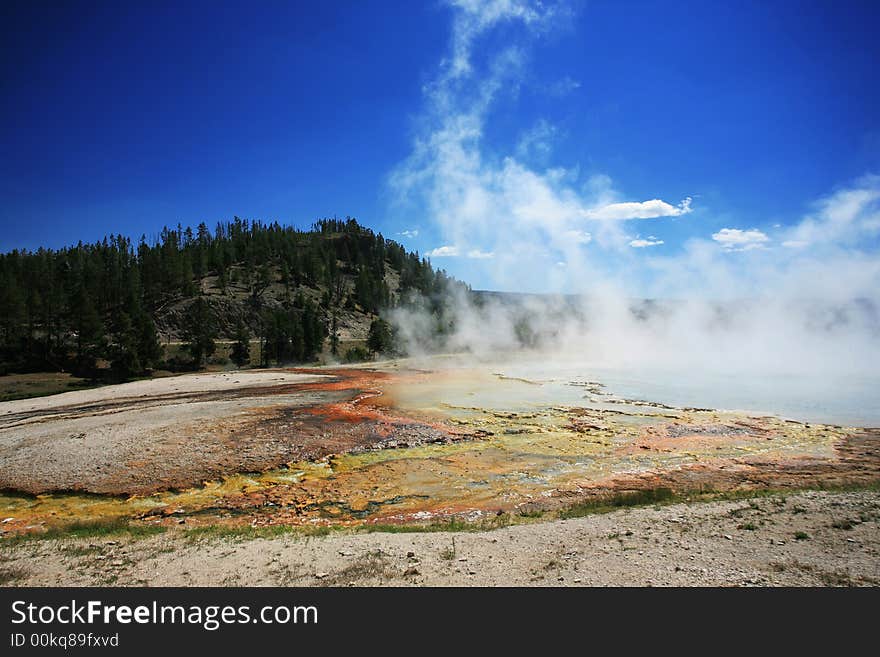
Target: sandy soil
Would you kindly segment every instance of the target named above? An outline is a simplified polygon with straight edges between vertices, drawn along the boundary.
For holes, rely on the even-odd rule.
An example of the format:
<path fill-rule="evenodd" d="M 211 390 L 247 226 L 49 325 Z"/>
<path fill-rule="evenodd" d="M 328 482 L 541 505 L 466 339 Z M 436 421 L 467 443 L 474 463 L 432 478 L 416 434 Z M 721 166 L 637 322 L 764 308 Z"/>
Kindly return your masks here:
<path fill-rule="evenodd" d="M 73 585 L 145 585 L 448 586 L 593 586 L 597 585 L 750 586 L 843 586 L 880 584 L 880 491 L 843 492 L 805 492 L 746 500 L 634 508 L 576 519 L 525 524 L 485 532 L 465 533 L 364 533 L 336 532 L 320 538 L 289 534 L 275 539 L 195 538 L 186 534 L 185 526 L 151 538 L 39 540 L 15 544 L 3 550 L 0 575 L 7 585 L 46 586 Z"/>

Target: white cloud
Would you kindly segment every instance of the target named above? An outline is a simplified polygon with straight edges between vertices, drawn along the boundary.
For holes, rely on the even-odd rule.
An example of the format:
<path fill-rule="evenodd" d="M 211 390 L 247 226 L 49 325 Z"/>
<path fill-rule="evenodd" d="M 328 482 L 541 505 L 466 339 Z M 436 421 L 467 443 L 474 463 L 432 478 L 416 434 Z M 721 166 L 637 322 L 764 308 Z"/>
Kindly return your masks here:
<path fill-rule="evenodd" d="M 458 247 L 450 245 L 444 245 L 431 250 L 426 255 L 430 257 L 456 257 L 459 255 L 459 251 Z"/>
<path fill-rule="evenodd" d="M 457 257 L 461 256 L 463 252 L 458 246 L 452 245 L 444 245 L 429 251 L 426 255 L 430 257 Z M 464 253 L 465 257 L 472 259 L 490 259 L 495 256 L 494 252 L 477 249 L 471 249 Z"/>
<path fill-rule="evenodd" d="M 490 252 L 482 251 L 478 249 L 473 249 L 467 252 L 467 257 L 473 259 L 490 259 L 494 257 L 494 252 Z"/>
<path fill-rule="evenodd" d="M 516 148 L 517 156 L 522 159 L 526 159 L 532 157 L 539 159 L 545 159 L 551 152 L 554 140 L 558 133 L 558 128 L 544 119 L 540 119 L 533 127 L 522 134 Z"/>
<path fill-rule="evenodd" d="M 565 239 L 575 244 L 584 245 L 590 243 L 592 240 L 592 235 L 588 232 L 580 230 L 571 230 L 565 231 L 564 235 Z"/>
<path fill-rule="evenodd" d="M 744 230 L 727 228 L 724 228 L 712 235 L 712 239 L 719 243 L 725 250 L 734 251 L 745 251 L 762 248 L 769 241 L 769 237 L 764 233 L 757 229 Z"/>
<path fill-rule="evenodd" d="M 564 77 L 547 85 L 546 88 L 547 93 L 555 97 L 561 97 L 565 96 L 581 87 L 581 83 L 569 76 L 564 76 Z"/>
<path fill-rule="evenodd" d="M 756 228 L 745 230 L 729 228 L 716 232 L 711 239 L 692 238 L 684 241 L 681 249 L 638 263 L 642 270 L 628 268 L 627 276 L 641 276 L 643 282 L 637 296 L 717 299 L 750 298 L 759 296 L 777 301 L 810 298 L 846 303 L 858 298 L 869 299 L 880 309 L 880 230 L 872 228 L 874 219 L 880 215 L 880 176 L 865 176 L 813 203 L 809 212 L 771 236 Z M 748 250 L 749 259 L 723 257 L 728 253 Z M 769 248 L 777 243 L 781 248 Z"/>
<path fill-rule="evenodd" d="M 629 242 L 629 245 L 634 248 L 643 248 L 655 246 L 664 244 L 664 240 L 657 240 L 656 238 L 650 237 L 646 239 L 637 238 Z"/>
<path fill-rule="evenodd" d="M 640 202 L 627 202 L 613 203 L 583 211 L 582 215 L 587 219 L 610 220 L 619 220 L 642 219 L 683 215 L 691 212 L 691 197 L 687 197 L 676 206 L 670 204 L 659 199 Z"/>
<path fill-rule="evenodd" d="M 418 237 L 419 233 L 419 229 L 409 229 L 398 233 L 401 237 L 414 238 Z"/>

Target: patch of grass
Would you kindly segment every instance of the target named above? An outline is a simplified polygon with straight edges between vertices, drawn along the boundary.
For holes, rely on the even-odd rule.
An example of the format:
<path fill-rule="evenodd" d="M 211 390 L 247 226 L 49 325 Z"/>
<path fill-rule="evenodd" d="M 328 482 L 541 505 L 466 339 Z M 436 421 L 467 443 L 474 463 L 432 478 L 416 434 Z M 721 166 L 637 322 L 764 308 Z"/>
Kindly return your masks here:
<path fill-rule="evenodd" d="M 795 488 L 780 488 L 717 490 L 707 489 L 682 495 L 682 501 L 724 501 L 753 500 L 763 498 L 773 498 L 774 504 L 778 500 L 786 501 L 786 496 L 794 494 L 813 491 L 820 492 L 839 492 L 880 491 L 880 480 L 868 482 L 842 483 L 830 485 L 818 484 Z M 806 513 L 807 509 L 797 506 L 793 508 L 793 513 Z"/>
<path fill-rule="evenodd" d="M 338 532 L 373 533 L 419 533 L 442 532 L 472 532 L 485 531 L 507 526 L 512 523 L 510 515 L 505 514 L 476 522 L 471 522 L 456 518 L 425 524 L 371 524 L 350 526 L 332 525 L 309 526 L 280 524 L 254 527 L 246 526 L 207 525 L 185 529 L 184 534 L 187 540 L 194 542 L 202 540 L 221 539 L 242 540 L 279 538 L 284 536 L 299 537 L 322 537 Z"/>
<path fill-rule="evenodd" d="M 739 524 L 737 528 L 743 530 L 754 531 L 758 529 L 758 526 L 753 523 L 750 522 Z"/>
<path fill-rule="evenodd" d="M 156 535 L 166 531 L 165 526 L 132 523 L 128 518 L 121 517 L 107 519 L 80 521 L 50 525 L 44 532 L 19 534 L 2 539 L 3 544 L 10 545 L 37 540 L 55 540 L 125 536 L 133 538 L 143 538 Z"/>
<path fill-rule="evenodd" d="M 67 555 L 79 557 L 93 554 L 102 550 L 101 546 L 95 545 L 71 545 L 64 548 L 63 552 Z"/>
<path fill-rule="evenodd" d="M 112 518 L 114 519 L 87 521 L 79 521 L 57 526 L 52 526 L 44 533 L 43 538 L 87 538 L 124 535 L 135 537 L 144 537 L 156 535 L 164 532 L 166 527 L 158 525 L 133 524 L 128 518 Z"/>
<path fill-rule="evenodd" d="M 273 572 L 275 581 L 277 586 L 287 587 L 292 586 L 293 582 L 297 579 L 298 575 L 289 565 L 283 564 Z"/>
<path fill-rule="evenodd" d="M 676 493 L 667 488 L 651 489 L 598 498 L 581 502 L 559 512 L 556 516 L 565 519 L 610 512 L 627 507 L 669 504 L 683 502 L 701 502 L 749 500 L 749 505 L 752 510 L 761 510 L 755 499 L 770 498 L 776 504 L 784 504 L 787 496 L 795 492 L 817 491 L 836 492 L 880 491 L 880 481 L 868 483 L 841 484 L 830 486 L 814 486 L 801 489 L 739 489 L 720 491 L 713 489 Z M 740 517 L 744 509 L 735 509 L 729 512 L 732 517 Z M 804 507 L 795 506 L 793 510 L 795 514 L 808 512 Z"/>
<path fill-rule="evenodd" d="M 0 402 L 31 398 L 42 397 L 80 389 L 99 387 L 101 383 L 75 377 L 69 374 L 54 372 L 43 372 L 27 374 L 10 374 L 0 377 Z"/>
<path fill-rule="evenodd" d="M 315 526 L 286 525 L 277 524 L 278 525 L 249 526 L 205 525 L 184 530 L 186 539 L 192 542 L 215 539 L 247 540 L 258 539 L 271 539 L 286 536 L 304 537 L 327 536 L 336 528 L 327 525 Z"/>
<path fill-rule="evenodd" d="M 614 495 L 583 501 L 559 512 L 558 517 L 564 519 L 581 517 L 594 514 L 610 512 L 622 508 L 664 503 L 680 500 L 681 496 L 676 496 L 670 488 L 657 488 Z"/>
<path fill-rule="evenodd" d="M 811 564 L 795 561 L 792 566 L 804 572 L 813 574 L 819 579 L 824 586 L 837 587 L 849 587 L 858 585 L 860 583 L 875 586 L 880 584 L 880 580 L 864 575 L 854 576 L 847 572 L 836 570 L 834 571 L 822 569 Z"/>
<path fill-rule="evenodd" d="M 801 531 L 799 531 L 795 533 L 794 538 L 797 540 L 809 540 L 810 538 L 809 534 L 805 532 Z"/>
<path fill-rule="evenodd" d="M 0 568 L 0 586 L 8 586 L 22 579 L 26 576 L 26 571 L 20 568 L 8 566 Z"/>
<path fill-rule="evenodd" d="M 432 523 L 402 525 L 394 524 L 389 525 L 375 524 L 351 527 L 354 531 L 371 533 L 375 532 L 394 533 L 420 533 L 443 532 L 476 532 L 493 530 L 509 526 L 513 523 L 513 517 L 507 514 L 493 516 L 479 521 L 469 521 L 457 518 L 453 518 Z"/>
<path fill-rule="evenodd" d="M 330 534 L 333 528 L 329 526 L 323 525 L 325 526 L 317 526 L 306 528 L 307 529 L 303 532 L 305 536 L 314 537 L 319 537 L 326 536 Z"/>
<path fill-rule="evenodd" d="M 837 520 L 832 523 L 831 527 L 835 529 L 846 530 L 852 530 L 856 523 L 847 519 L 842 520 Z"/>
<path fill-rule="evenodd" d="M 301 537 L 323 537 L 335 532 L 377 533 L 480 532 L 508 526 L 514 521 L 509 514 L 501 514 L 479 521 L 472 522 L 457 518 L 453 518 L 432 523 L 410 524 L 370 524 L 349 526 L 337 525 L 306 526 L 298 525 L 271 525 L 255 527 L 247 526 L 208 525 L 186 529 L 185 536 L 192 541 L 196 541 L 216 538 L 238 540 L 245 540 L 261 538 L 270 539 L 284 536 Z"/>
<path fill-rule="evenodd" d="M 426 524 L 372 524 L 354 527 L 354 531 L 369 533 L 379 532 L 384 533 L 412 533 L 443 532 L 445 531 L 452 532 L 475 531 L 474 527 L 482 525 L 482 523 L 470 523 L 460 519 L 452 518 L 452 519 Z"/>
<path fill-rule="evenodd" d="M 383 580 L 394 579 L 397 575 L 396 571 L 389 565 L 384 554 L 375 552 L 364 556 L 333 575 L 326 583 L 334 585 L 346 584 L 353 581 L 378 579 Z"/>
<path fill-rule="evenodd" d="M 852 579 L 848 573 L 837 571 L 823 571 L 818 573 L 818 575 L 823 584 L 830 587 L 849 587 L 856 586 L 857 582 Z"/>

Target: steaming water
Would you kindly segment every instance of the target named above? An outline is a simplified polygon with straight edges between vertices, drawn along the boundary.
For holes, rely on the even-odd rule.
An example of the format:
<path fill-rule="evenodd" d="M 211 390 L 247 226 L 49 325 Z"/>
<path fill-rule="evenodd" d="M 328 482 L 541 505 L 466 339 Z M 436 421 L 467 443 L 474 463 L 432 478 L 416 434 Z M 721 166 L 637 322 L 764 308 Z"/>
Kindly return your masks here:
<path fill-rule="evenodd" d="M 496 370 L 506 375 L 540 381 L 552 387 L 561 383 L 595 381 L 605 385 L 604 391 L 616 397 L 661 403 L 673 406 L 745 411 L 750 413 L 775 415 L 800 421 L 866 427 L 880 427 L 880 375 L 856 374 L 844 375 L 827 373 L 822 375 L 766 374 L 751 376 L 742 372 L 724 373 L 654 367 L 646 368 L 627 366 L 607 367 L 583 365 L 567 367 L 547 366 L 532 363 L 509 365 Z"/>

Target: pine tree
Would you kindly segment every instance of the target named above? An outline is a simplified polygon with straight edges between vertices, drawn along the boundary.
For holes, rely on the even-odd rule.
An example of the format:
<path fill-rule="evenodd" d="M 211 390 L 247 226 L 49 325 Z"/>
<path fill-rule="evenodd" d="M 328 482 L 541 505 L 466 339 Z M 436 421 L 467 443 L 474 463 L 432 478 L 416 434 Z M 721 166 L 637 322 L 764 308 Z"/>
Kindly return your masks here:
<path fill-rule="evenodd" d="M 215 319 L 209 306 L 203 297 L 198 297 L 195 302 L 191 304 L 183 330 L 183 338 L 185 342 L 185 347 L 192 357 L 196 367 L 201 369 L 205 360 L 215 352 L 216 348 L 215 340 L 217 333 Z"/>
<path fill-rule="evenodd" d="M 138 335 L 128 313 L 122 312 L 117 316 L 114 328 L 111 366 L 118 377 L 126 379 L 143 372 L 138 352 Z"/>
<path fill-rule="evenodd" d="M 330 335 L 330 340 L 331 352 L 334 356 L 338 356 L 339 343 L 338 322 L 337 314 L 334 312 L 332 316 Z"/>
<path fill-rule="evenodd" d="M 137 350 L 141 365 L 145 368 L 150 368 L 154 367 L 161 361 L 163 352 L 155 326 L 151 317 L 144 312 L 139 316 L 137 338 L 138 342 Z"/>
<path fill-rule="evenodd" d="M 376 318 L 371 323 L 369 330 L 367 341 L 367 348 L 374 353 L 391 353 L 393 350 L 393 338 L 392 329 L 389 323 L 381 318 Z"/>
<path fill-rule="evenodd" d="M 17 345 L 26 312 L 24 299 L 18 286 L 14 280 L 5 280 L 0 288 L 0 322 L 2 322 L 2 346 L 4 350 L 13 350 Z"/>
<path fill-rule="evenodd" d="M 230 356 L 231 360 L 240 368 L 250 362 L 250 333 L 241 318 L 237 324 L 235 336 L 234 337 L 235 341 L 232 348 Z"/>
<path fill-rule="evenodd" d="M 76 356 L 77 360 L 76 368 L 81 373 L 86 374 L 91 373 L 95 366 L 95 362 L 104 341 L 105 328 L 101 317 L 97 311 L 92 300 L 92 295 L 84 293 L 81 289 L 78 299 L 78 304 L 74 311 L 75 317 L 75 327 L 77 334 Z"/>
<path fill-rule="evenodd" d="M 300 317 L 300 321 L 302 326 L 303 342 L 303 358 L 306 360 L 311 360 L 322 350 L 325 330 L 312 301 L 304 302 L 304 308 Z"/>
<path fill-rule="evenodd" d="M 294 361 L 301 362 L 305 359 L 305 342 L 303 324 L 299 318 L 293 317 L 290 323 L 290 340 L 291 356 Z"/>

